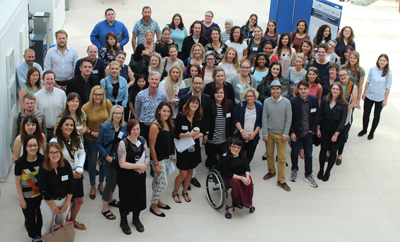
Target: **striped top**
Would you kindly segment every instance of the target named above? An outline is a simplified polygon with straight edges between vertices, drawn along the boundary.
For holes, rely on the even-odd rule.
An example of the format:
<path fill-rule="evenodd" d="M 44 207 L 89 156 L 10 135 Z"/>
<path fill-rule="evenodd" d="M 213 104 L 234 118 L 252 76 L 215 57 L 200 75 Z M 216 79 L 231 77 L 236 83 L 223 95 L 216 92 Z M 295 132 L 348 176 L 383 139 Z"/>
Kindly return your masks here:
<path fill-rule="evenodd" d="M 215 120 L 215 126 L 213 139 L 209 141 L 208 142 L 212 144 L 220 144 L 226 141 L 226 133 L 225 135 L 226 129 L 226 120 L 222 107 L 216 106 L 217 114 Z"/>
<path fill-rule="evenodd" d="M 33 198 L 37 197 L 41 194 L 38 185 L 38 176 L 39 168 L 41 167 L 44 160 L 44 156 L 38 153 L 37 160 L 33 162 L 29 162 L 25 159 L 21 157 L 21 158 L 16 161 L 14 172 L 15 176 L 21 176 L 21 183 L 22 191 L 24 198 Z"/>

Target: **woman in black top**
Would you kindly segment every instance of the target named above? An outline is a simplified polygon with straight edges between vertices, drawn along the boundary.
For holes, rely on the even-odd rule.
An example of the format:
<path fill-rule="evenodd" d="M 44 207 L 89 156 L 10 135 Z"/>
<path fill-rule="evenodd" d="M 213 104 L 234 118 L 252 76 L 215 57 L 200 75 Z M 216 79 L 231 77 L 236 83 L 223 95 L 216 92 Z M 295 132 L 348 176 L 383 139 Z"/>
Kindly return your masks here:
<path fill-rule="evenodd" d="M 183 107 L 182 112 L 177 115 L 175 121 L 175 128 L 174 133 L 176 139 L 187 138 L 191 137 L 195 141 L 195 145 L 182 152 L 177 152 L 177 161 L 176 165 L 179 170 L 179 174 L 175 180 L 174 190 L 172 196 L 175 202 L 181 203 L 178 192 L 180 186 L 183 182 L 183 189 L 182 194 L 186 202 L 190 202 L 192 200 L 187 191 L 192 178 L 193 170 L 201 161 L 200 138 L 204 136 L 205 132 L 202 107 L 200 105 L 200 101 L 199 97 L 192 95 Z"/>
<path fill-rule="evenodd" d="M 28 235 L 35 241 L 36 238 L 39 242 L 41 238 L 42 217 L 40 209 L 40 204 L 42 200 L 42 197 L 38 188 L 38 173 L 39 169 L 42 165 L 44 158 L 44 156 L 39 153 L 39 143 L 35 135 L 28 135 L 25 139 L 23 147 L 24 147 L 23 154 L 16 162 L 14 171 L 15 175 L 15 182 L 20 201 L 20 205 L 25 216 Z"/>
<path fill-rule="evenodd" d="M 171 29 L 167 27 L 165 27 L 162 31 L 162 39 L 156 42 L 156 44 L 155 51 L 160 54 L 162 58 L 170 56 L 169 55 L 169 47 L 172 45 L 178 46 L 177 42 L 169 37 L 171 37 Z"/>
<path fill-rule="evenodd" d="M 229 145 L 229 139 L 233 136 L 234 122 L 234 109 L 233 102 L 227 99 L 225 95 L 225 89 L 221 86 L 216 86 L 213 93 L 212 98 L 211 107 L 211 111 L 209 115 L 209 133 L 205 137 L 203 142 L 206 146 L 206 150 L 208 157 L 206 161 L 206 167 L 212 167 L 217 165 L 217 161 L 215 157 L 217 154 L 221 157 L 227 150 Z"/>
<path fill-rule="evenodd" d="M 320 170 L 317 177 L 321 180 L 325 181 L 329 181 L 330 172 L 335 163 L 336 159 L 336 154 L 339 146 L 343 141 L 345 137 L 342 133 L 345 123 L 347 117 L 348 109 L 348 104 L 344 98 L 342 85 L 339 83 L 334 83 L 328 95 L 322 99 L 319 113 L 321 120 L 320 124 L 317 129 L 317 135 L 321 140 L 321 148 L 319 156 Z M 324 174 L 324 168 L 326 157 L 327 151 L 330 151 L 330 154 L 328 162 L 328 166 Z"/>
<path fill-rule="evenodd" d="M 215 27 L 214 27 L 210 30 L 210 34 L 209 43 L 204 46 L 205 52 L 209 51 L 210 50 L 214 52 L 215 60 L 214 64 L 217 66 L 221 61 L 222 60 L 227 49 L 228 48 L 225 44 L 221 42 L 221 36 L 220 29 Z"/>
<path fill-rule="evenodd" d="M 320 84 L 321 84 L 323 89 L 322 96 L 324 96 L 328 95 L 329 92 L 332 84 L 335 82 L 339 82 L 338 72 L 339 70 L 339 66 L 335 63 L 330 63 L 328 67 L 329 73 L 330 74 L 322 78 Z"/>
<path fill-rule="evenodd" d="M 148 167 L 149 159 L 149 151 L 147 147 L 146 140 L 141 136 L 139 136 L 140 132 L 139 122 L 133 119 L 128 122 L 127 127 L 128 137 L 119 142 L 118 153 L 118 160 L 120 168 L 117 171 L 117 179 L 119 190 L 120 205 L 119 207 L 121 218 L 120 226 L 125 234 L 132 234 L 128 224 L 127 219 L 128 212 L 133 212 L 133 216 L 132 223 L 136 226 L 137 231 L 141 232 L 145 231 L 143 225 L 139 219 L 140 212 L 146 208 L 146 171 Z"/>
<path fill-rule="evenodd" d="M 155 173 L 153 178 L 152 187 L 153 193 L 151 203 L 150 212 L 159 217 L 165 217 L 165 214 L 159 209 L 171 209 L 168 205 L 161 202 L 160 198 L 163 191 L 167 186 L 168 183 L 167 178 L 167 169 L 174 153 L 174 131 L 173 133 L 174 126 L 172 118 L 173 114 L 171 105 L 167 101 L 162 101 L 158 106 L 155 113 L 155 119 L 150 127 L 149 136 L 149 141 L 150 153 L 152 160 L 151 164 Z"/>
<path fill-rule="evenodd" d="M 326 45 L 323 44 L 319 45 L 318 44 L 317 51 L 318 59 L 315 60 L 309 65 L 315 67 L 318 69 L 320 79 L 324 77 L 325 76 L 329 75 L 329 71 L 328 67 L 330 63 L 325 57 L 326 51 L 327 53 L 328 48 Z"/>
<path fill-rule="evenodd" d="M 230 142 L 229 148 L 228 152 L 221 157 L 221 169 L 223 174 L 228 182 L 232 188 L 232 192 L 231 193 L 234 205 L 239 208 L 247 207 L 251 207 L 251 212 L 254 212 L 255 208 L 252 206 L 253 188 L 253 184 L 252 179 L 250 175 L 250 169 L 249 164 L 246 157 L 241 150 L 243 146 L 243 142 L 238 138 L 233 138 Z"/>
<path fill-rule="evenodd" d="M 42 231 L 42 235 L 50 231 L 52 219 L 54 215 L 57 215 L 53 222 L 56 224 L 61 220 L 58 215 L 59 213 L 63 220 L 62 223 L 64 223 L 68 213 L 73 193 L 74 193 L 74 178 L 71 167 L 68 161 L 64 160 L 64 156 L 60 145 L 56 142 L 49 142 L 46 148 L 45 158 L 42 166 L 39 170 L 39 187 L 41 195 L 44 199 L 41 203 L 40 210 L 41 208 L 43 222 Z"/>
<path fill-rule="evenodd" d="M 226 77 L 224 69 L 220 67 L 216 67 L 218 68 L 213 69 L 212 74 L 213 82 L 207 84 L 204 89 L 204 93 L 209 95 L 213 100 L 214 98 L 214 88 L 219 85 L 224 87 L 225 91 L 225 98 L 232 101 L 233 104 L 235 104 L 235 93 L 232 84 L 226 82 Z"/>
<path fill-rule="evenodd" d="M 148 88 L 149 84 L 147 79 L 147 75 L 142 74 L 138 74 L 135 78 L 136 80 L 132 87 L 130 92 L 129 95 L 129 108 L 131 112 L 131 119 L 137 119 L 137 115 L 136 114 L 134 104 L 135 106 L 136 97 L 139 92 L 147 88 Z"/>

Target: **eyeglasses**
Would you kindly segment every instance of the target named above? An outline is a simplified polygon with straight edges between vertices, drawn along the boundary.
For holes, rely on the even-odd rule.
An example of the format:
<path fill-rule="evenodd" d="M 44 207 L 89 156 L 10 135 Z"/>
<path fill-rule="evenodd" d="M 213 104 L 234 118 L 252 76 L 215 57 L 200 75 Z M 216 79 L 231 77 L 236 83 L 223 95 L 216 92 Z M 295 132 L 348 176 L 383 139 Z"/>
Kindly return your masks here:
<path fill-rule="evenodd" d="M 124 114 L 119 112 L 115 112 L 113 114 L 118 115 L 122 115 Z"/>
<path fill-rule="evenodd" d="M 241 147 L 236 145 L 231 145 L 231 148 L 234 149 L 241 149 Z"/>
<path fill-rule="evenodd" d="M 32 145 L 27 145 L 27 148 L 36 148 L 39 146 L 36 144 Z"/>
<path fill-rule="evenodd" d="M 214 61 L 214 58 L 206 58 L 206 61 Z"/>
<path fill-rule="evenodd" d="M 105 94 L 92 94 L 95 96 L 100 97 L 104 95 Z"/>
<path fill-rule="evenodd" d="M 52 156 L 60 154 L 60 151 L 56 151 L 52 152 L 50 152 L 48 153 Z"/>
<path fill-rule="evenodd" d="M 192 85 L 202 85 L 204 83 L 197 82 L 193 82 Z"/>

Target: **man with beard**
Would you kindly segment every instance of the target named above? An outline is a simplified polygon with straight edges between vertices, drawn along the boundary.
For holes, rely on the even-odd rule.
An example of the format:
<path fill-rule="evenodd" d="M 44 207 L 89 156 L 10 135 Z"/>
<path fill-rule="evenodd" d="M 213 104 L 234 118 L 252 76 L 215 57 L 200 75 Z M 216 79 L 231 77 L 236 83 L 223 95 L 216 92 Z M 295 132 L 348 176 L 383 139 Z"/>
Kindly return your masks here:
<path fill-rule="evenodd" d="M 46 58 L 45 67 L 45 71 L 50 70 L 54 72 L 57 79 L 55 81 L 54 86 L 61 89 L 65 90 L 69 79 L 71 79 L 73 76 L 75 65 L 78 59 L 78 54 L 75 48 L 71 46 L 67 45 L 68 37 L 67 31 L 60 30 L 55 33 L 57 45 L 49 49 Z"/>
<path fill-rule="evenodd" d="M 35 60 L 35 51 L 32 49 L 26 49 L 24 54 L 23 56 L 25 60 L 26 61 L 20 64 L 16 67 L 16 76 L 18 83 L 18 91 L 26 82 L 27 74 L 30 67 L 34 66 L 38 68 L 40 72 L 40 76 L 42 76 L 43 72 L 42 68 L 39 63 L 34 62 Z"/>
<path fill-rule="evenodd" d="M 200 43 L 204 46 L 209 43 L 208 39 L 204 36 L 205 30 L 203 23 L 199 21 L 194 21 L 190 27 L 190 35 L 184 38 L 182 46 L 182 59 L 185 60 L 189 57 L 190 57 L 190 54 L 192 46 L 196 43 Z"/>
<path fill-rule="evenodd" d="M 132 46 L 134 51 L 136 51 L 136 46 L 145 42 L 146 41 L 145 37 L 145 33 L 148 29 L 152 30 L 152 32 L 156 34 L 157 40 L 157 41 L 161 40 L 160 32 L 161 33 L 158 23 L 155 20 L 151 19 L 151 9 L 149 6 L 145 6 L 142 10 L 142 14 L 143 18 L 136 22 L 133 29 L 132 34 L 133 34 L 132 39 Z"/>
<path fill-rule="evenodd" d="M 87 51 L 88 57 L 83 58 L 78 60 L 75 65 L 75 68 L 74 73 L 75 77 L 81 74 L 80 68 L 81 64 L 81 62 L 83 59 L 88 58 L 92 61 L 93 65 L 93 69 L 92 74 L 98 77 L 100 80 L 104 78 L 105 76 L 105 65 L 103 60 L 99 58 L 97 58 L 98 52 L 98 51 L 97 47 L 93 44 L 88 46 Z"/>

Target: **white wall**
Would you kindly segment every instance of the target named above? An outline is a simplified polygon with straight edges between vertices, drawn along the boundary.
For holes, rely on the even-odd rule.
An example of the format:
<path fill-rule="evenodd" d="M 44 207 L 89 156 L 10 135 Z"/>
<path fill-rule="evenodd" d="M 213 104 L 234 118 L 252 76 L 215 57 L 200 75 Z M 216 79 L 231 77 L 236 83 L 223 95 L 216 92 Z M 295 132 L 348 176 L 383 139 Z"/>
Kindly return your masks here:
<path fill-rule="evenodd" d="M 51 29 L 52 43 L 50 43 L 50 45 L 55 44 L 55 32 L 59 30 L 63 27 L 65 20 L 65 0 L 28 0 L 29 2 L 29 11 L 33 14 L 36 12 L 50 12 Z"/>
<path fill-rule="evenodd" d="M 0 95 L 0 174 L 0 181 L 4 181 L 6 178 L 11 167 L 12 163 L 10 145 L 9 147 L 10 141 L 12 122 L 12 117 L 17 114 L 18 106 L 18 102 L 13 112 L 9 117 L 8 102 L 8 91 L 7 68 L 6 57 L 13 48 L 14 50 L 14 67 L 21 63 L 22 53 L 25 49 L 29 47 L 29 41 L 26 42 L 26 46 L 23 46 L 21 53 L 20 38 L 20 31 L 24 29 L 25 26 L 28 31 L 28 10 L 27 8 L 28 0 L 0 0 L 0 7 L 2 14 L 0 14 Z"/>

